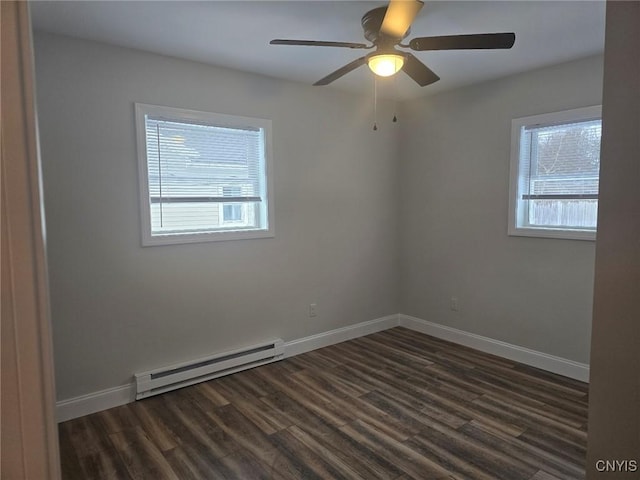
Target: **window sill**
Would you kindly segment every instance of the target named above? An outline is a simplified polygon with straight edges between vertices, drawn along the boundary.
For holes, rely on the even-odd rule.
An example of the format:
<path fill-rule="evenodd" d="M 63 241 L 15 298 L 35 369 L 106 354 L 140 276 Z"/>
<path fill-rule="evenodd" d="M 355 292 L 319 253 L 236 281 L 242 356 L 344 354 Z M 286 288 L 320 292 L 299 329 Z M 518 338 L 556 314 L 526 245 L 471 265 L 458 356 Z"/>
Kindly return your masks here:
<path fill-rule="evenodd" d="M 543 238 L 561 239 L 568 240 L 596 241 L 596 232 L 572 230 L 549 229 L 543 228 L 518 228 L 510 227 L 508 233 L 509 236 L 517 236 Z"/>
<path fill-rule="evenodd" d="M 188 234 L 184 234 L 144 235 L 142 242 L 142 247 L 168 245 L 174 245 L 196 243 L 203 243 L 238 240 L 249 239 L 272 238 L 275 236 L 273 229 L 268 230 L 233 231 L 223 232 L 196 233 Z"/>

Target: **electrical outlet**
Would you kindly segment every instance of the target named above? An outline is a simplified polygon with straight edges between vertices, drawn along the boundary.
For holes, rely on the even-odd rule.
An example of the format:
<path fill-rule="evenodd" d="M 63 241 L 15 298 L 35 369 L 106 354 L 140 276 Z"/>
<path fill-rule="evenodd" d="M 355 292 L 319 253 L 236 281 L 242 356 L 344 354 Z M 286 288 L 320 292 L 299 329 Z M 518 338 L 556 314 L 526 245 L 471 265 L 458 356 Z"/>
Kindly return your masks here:
<path fill-rule="evenodd" d="M 309 317 L 316 317 L 317 315 L 317 304 L 313 303 L 309 305 L 308 312 Z"/>
<path fill-rule="evenodd" d="M 453 296 L 452 296 L 450 300 L 450 309 L 453 311 L 459 311 L 459 301 L 457 297 Z"/>

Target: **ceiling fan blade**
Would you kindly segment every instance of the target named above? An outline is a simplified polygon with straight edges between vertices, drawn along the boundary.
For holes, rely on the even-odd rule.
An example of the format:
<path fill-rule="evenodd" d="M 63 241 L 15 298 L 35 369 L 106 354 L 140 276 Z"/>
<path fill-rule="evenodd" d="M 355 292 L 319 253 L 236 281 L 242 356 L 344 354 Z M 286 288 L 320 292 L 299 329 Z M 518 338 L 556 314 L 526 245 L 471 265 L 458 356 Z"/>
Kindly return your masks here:
<path fill-rule="evenodd" d="M 405 53 L 405 61 L 402 70 L 421 86 L 425 86 L 436 82 L 441 78 L 419 60 L 411 53 Z"/>
<path fill-rule="evenodd" d="M 409 44 L 410 48 L 416 51 L 439 50 L 492 49 L 508 49 L 512 47 L 515 41 L 515 33 L 494 33 L 427 37 L 421 37 L 412 39 Z"/>
<path fill-rule="evenodd" d="M 317 86 L 327 85 L 348 73 L 365 64 L 366 62 L 366 55 L 355 60 L 335 71 L 313 84 Z"/>
<path fill-rule="evenodd" d="M 379 31 L 386 36 L 400 39 L 404 38 L 405 34 L 409 29 L 413 21 L 423 6 L 423 2 L 419 0 L 391 0 Z"/>
<path fill-rule="evenodd" d="M 313 46 L 336 47 L 343 47 L 355 49 L 363 49 L 372 48 L 372 47 L 362 43 L 337 42 L 327 41 L 292 40 L 279 39 L 275 39 L 270 42 L 271 45 L 280 45 L 303 46 Z"/>

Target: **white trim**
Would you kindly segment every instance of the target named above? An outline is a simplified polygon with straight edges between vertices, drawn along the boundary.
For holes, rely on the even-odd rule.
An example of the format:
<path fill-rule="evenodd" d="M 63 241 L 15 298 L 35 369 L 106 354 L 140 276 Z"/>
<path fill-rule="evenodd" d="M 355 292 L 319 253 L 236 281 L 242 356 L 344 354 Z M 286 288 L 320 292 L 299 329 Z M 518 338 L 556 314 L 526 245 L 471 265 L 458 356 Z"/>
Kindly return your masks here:
<path fill-rule="evenodd" d="M 267 230 L 248 230 L 244 231 L 240 230 L 215 232 L 204 232 L 192 234 L 180 234 L 176 233 L 168 234 L 157 234 L 152 237 L 145 237 L 143 245 L 145 247 L 151 246 L 172 245 L 196 243 L 203 243 L 225 241 L 250 239 L 269 238 L 275 237 L 274 233 Z"/>
<path fill-rule="evenodd" d="M 395 314 L 285 342 L 283 358 L 288 358 L 320 348 L 332 345 L 399 326 L 469 347 L 528 365 L 586 382 L 589 378 L 589 365 L 562 358 L 460 330 L 402 314 Z M 57 402 L 57 421 L 61 422 L 129 403 L 135 401 L 135 384 L 132 383 Z"/>
<path fill-rule="evenodd" d="M 510 224 L 508 231 L 508 236 L 516 236 L 560 239 L 573 240 L 596 241 L 596 231 L 583 231 L 567 229 L 530 228 L 520 227 L 516 227 Z"/>
<path fill-rule="evenodd" d="M 133 402 L 135 399 L 135 383 L 129 384 L 103 390 L 57 402 L 56 406 L 57 412 L 57 421 L 61 422 L 87 415 L 111 408 Z"/>
<path fill-rule="evenodd" d="M 399 324 L 404 327 L 442 339 L 521 363 L 585 382 L 589 382 L 589 365 L 519 346 L 431 322 L 407 315 L 399 314 Z"/>
<path fill-rule="evenodd" d="M 369 321 L 367 321 L 317 334 L 288 342 L 285 343 L 284 359 L 290 357 L 311 351 L 320 348 L 332 345 L 381 331 L 398 326 L 398 315 L 396 314 Z"/>

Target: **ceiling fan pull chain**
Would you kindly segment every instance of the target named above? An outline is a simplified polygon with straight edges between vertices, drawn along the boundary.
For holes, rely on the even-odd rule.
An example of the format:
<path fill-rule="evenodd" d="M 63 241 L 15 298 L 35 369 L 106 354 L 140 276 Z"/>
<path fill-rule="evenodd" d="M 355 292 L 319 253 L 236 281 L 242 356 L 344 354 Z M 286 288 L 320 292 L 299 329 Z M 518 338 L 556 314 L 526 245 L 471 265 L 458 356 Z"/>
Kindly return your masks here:
<path fill-rule="evenodd" d="M 393 124 L 398 122 L 397 115 L 397 91 L 398 93 L 397 86 L 397 76 L 396 74 L 393 78 L 393 85 L 394 105 L 394 115 L 392 120 Z"/>
<path fill-rule="evenodd" d="M 377 76 L 373 74 L 374 84 L 374 93 L 373 100 L 374 106 L 373 104 L 374 110 L 374 117 L 373 130 L 376 131 L 378 130 L 377 123 Z"/>

